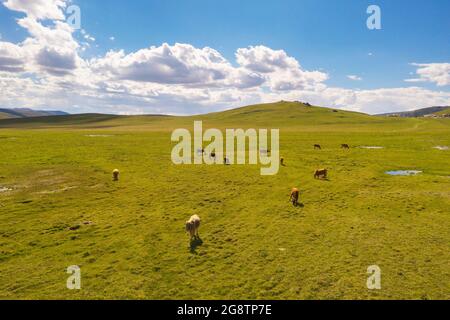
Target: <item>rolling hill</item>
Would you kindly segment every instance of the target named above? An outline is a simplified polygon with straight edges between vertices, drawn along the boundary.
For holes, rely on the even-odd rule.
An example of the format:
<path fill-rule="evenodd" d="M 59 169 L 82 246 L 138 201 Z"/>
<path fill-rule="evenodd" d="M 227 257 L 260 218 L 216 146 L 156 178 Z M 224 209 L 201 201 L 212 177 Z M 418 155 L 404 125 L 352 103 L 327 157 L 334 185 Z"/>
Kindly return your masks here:
<path fill-rule="evenodd" d="M 380 114 L 380 116 L 402 117 L 422 117 L 435 114 L 437 115 L 444 114 L 449 114 L 450 112 L 450 107 L 448 106 L 439 106 L 435 107 L 432 107 L 419 109 L 411 111 L 392 113 Z"/>
<path fill-rule="evenodd" d="M 123 130 L 153 130 L 165 131 L 177 128 L 191 126 L 194 120 L 202 120 L 205 127 L 213 127 L 222 128 L 226 127 L 261 128 L 282 128 L 286 130 L 296 130 L 300 127 L 304 130 L 340 130 L 344 128 L 349 131 L 367 130 L 367 128 L 374 129 L 378 126 L 385 128 L 391 127 L 399 130 L 404 125 L 408 127 L 415 125 L 418 120 L 410 119 L 394 119 L 387 117 L 378 117 L 360 113 L 306 105 L 298 102 L 283 102 L 253 105 L 225 111 L 200 115 L 188 116 L 143 115 L 127 116 L 96 114 L 86 114 L 4 119 L 0 121 L 0 128 L 15 128 L 56 129 L 60 128 L 69 129 L 100 129 Z"/>
<path fill-rule="evenodd" d="M 0 119 L 23 118 L 36 117 L 51 116 L 55 116 L 68 115 L 68 113 L 60 111 L 50 111 L 36 110 L 25 108 L 16 108 L 10 109 L 4 108 L 0 108 Z"/>

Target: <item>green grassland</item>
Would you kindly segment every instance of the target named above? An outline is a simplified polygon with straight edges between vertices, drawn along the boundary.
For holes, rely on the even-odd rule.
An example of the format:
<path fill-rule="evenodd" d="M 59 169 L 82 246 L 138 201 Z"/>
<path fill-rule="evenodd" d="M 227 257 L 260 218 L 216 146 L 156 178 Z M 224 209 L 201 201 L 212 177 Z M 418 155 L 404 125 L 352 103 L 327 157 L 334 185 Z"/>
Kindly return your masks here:
<path fill-rule="evenodd" d="M 448 108 L 436 113 L 435 114 L 439 116 L 450 115 L 450 107 Z"/>
<path fill-rule="evenodd" d="M 0 227 L 0 299 L 365 299 L 450 299 L 450 151 L 433 149 L 437 146 L 450 146 L 450 119 L 410 119 L 381 117 L 307 106 L 297 103 L 282 103 L 254 106 L 213 114 L 191 117 L 143 116 L 126 117 L 90 115 L 0 120 L 0 191 Z M 193 120 L 203 120 L 204 127 L 227 128 L 280 128 L 281 154 L 287 163 L 276 176 L 260 176 L 260 166 L 189 165 L 176 166 L 171 163 L 171 131 L 176 128 L 193 129 Z M 203 243 L 190 244 L 183 224 L 193 213 L 202 217 L 200 232 Z M 79 264 L 82 274 L 82 289 L 73 291 L 66 289 L 66 267 Z M 366 289 L 367 267 L 378 264 L 382 271 L 382 289 L 373 291 Z M 386 175 L 384 171 L 397 169 L 423 170 L 423 174 L 407 177 Z M 302 207 L 294 207 L 287 201 L 293 186 L 301 190 Z M 314 180 L 314 170 L 323 167 L 330 169 L 329 180 Z M 117 167 L 121 172 L 120 182 L 112 182 L 111 173 Z M 382 146 L 384 149 L 365 149 L 360 146 Z M 350 144 L 351 150 L 339 149 L 342 143 Z M 313 150 L 315 143 L 321 143 L 323 150 Z"/>

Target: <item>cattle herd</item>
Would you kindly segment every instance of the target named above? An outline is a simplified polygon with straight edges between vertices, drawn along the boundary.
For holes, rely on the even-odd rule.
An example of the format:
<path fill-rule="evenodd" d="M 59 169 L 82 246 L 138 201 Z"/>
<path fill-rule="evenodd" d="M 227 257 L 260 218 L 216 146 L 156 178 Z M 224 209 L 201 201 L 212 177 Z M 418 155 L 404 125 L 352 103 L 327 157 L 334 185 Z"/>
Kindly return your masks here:
<path fill-rule="evenodd" d="M 198 215 L 194 215 L 185 223 L 185 230 L 189 233 L 191 241 L 199 238 L 199 229 L 201 220 Z M 291 192 L 289 200 L 295 206 L 299 206 L 299 196 L 300 192 L 298 188 L 294 187 Z M 328 179 L 328 169 L 317 169 L 314 174 L 314 179 Z M 113 169 L 113 181 L 119 181 L 119 173 L 120 173 L 118 169 Z M 350 149 L 350 146 L 347 144 L 342 144 L 341 147 L 343 149 Z M 322 148 L 320 144 L 315 144 L 314 149 L 322 150 Z M 280 159 L 280 165 L 285 166 L 284 158 L 282 156 Z M 224 156 L 224 163 L 225 165 L 229 164 L 229 159 Z M 210 158 L 216 158 L 216 154 L 214 152 L 210 154 Z M 204 153 L 203 148 L 200 152 Z"/>

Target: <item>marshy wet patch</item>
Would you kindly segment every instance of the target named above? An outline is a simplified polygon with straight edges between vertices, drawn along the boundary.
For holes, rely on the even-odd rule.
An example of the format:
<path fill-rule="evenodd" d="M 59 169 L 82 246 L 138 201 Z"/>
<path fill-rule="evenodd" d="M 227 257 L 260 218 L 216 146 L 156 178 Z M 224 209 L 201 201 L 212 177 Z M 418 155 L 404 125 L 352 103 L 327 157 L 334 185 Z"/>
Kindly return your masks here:
<path fill-rule="evenodd" d="M 392 176 L 415 176 L 419 174 L 423 173 L 423 171 L 417 170 L 394 170 L 392 171 L 386 171 L 385 173 Z"/>
<path fill-rule="evenodd" d="M 359 148 L 366 149 L 372 149 L 377 150 L 384 149 L 384 147 L 380 146 L 362 146 Z"/>
<path fill-rule="evenodd" d="M 60 193 L 68 191 L 74 189 L 78 188 L 78 186 L 69 186 L 67 187 L 63 187 L 58 189 L 50 190 L 45 190 L 43 191 L 37 192 L 35 193 L 40 194 L 44 195 Z"/>
<path fill-rule="evenodd" d="M 85 137 L 96 138 L 114 137 L 114 135 L 100 134 L 88 134 L 90 135 L 85 135 Z"/>
<path fill-rule="evenodd" d="M 12 189 L 7 187 L 1 186 L 0 187 L 0 193 L 8 192 L 14 190 Z"/>

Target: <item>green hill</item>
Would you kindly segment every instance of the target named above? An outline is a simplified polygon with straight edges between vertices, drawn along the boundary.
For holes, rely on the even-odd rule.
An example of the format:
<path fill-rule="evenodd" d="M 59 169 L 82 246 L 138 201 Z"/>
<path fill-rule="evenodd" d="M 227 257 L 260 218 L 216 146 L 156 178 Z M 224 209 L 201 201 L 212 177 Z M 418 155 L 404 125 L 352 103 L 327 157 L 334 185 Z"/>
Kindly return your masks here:
<path fill-rule="evenodd" d="M 426 129 L 427 123 L 417 119 L 394 119 L 386 117 L 371 116 L 366 114 L 311 106 L 296 102 L 279 102 L 249 106 L 231 110 L 203 115 L 178 117 L 159 115 L 125 116 L 94 114 L 86 114 L 0 120 L 0 128 L 47 129 L 84 129 L 143 130 L 164 131 L 182 127 L 191 127 L 194 120 L 203 120 L 206 127 L 215 127 L 219 128 L 232 127 L 281 128 L 285 130 L 296 130 L 300 128 L 305 131 L 323 130 L 328 131 L 337 130 L 358 131 L 375 130 L 379 128 L 395 130 L 402 130 L 417 126 Z"/>
<path fill-rule="evenodd" d="M 11 115 L 7 113 L 3 112 L 0 111 L 0 120 L 4 119 L 8 119 L 11 118 Z"/>
<path fill-rule="evenodd" d="M 444 109 L 439 111 L 435 113 L 434 114 L 438 116 L 441 116 L 450 117 L 450 107 L 445 107 Z"/>

